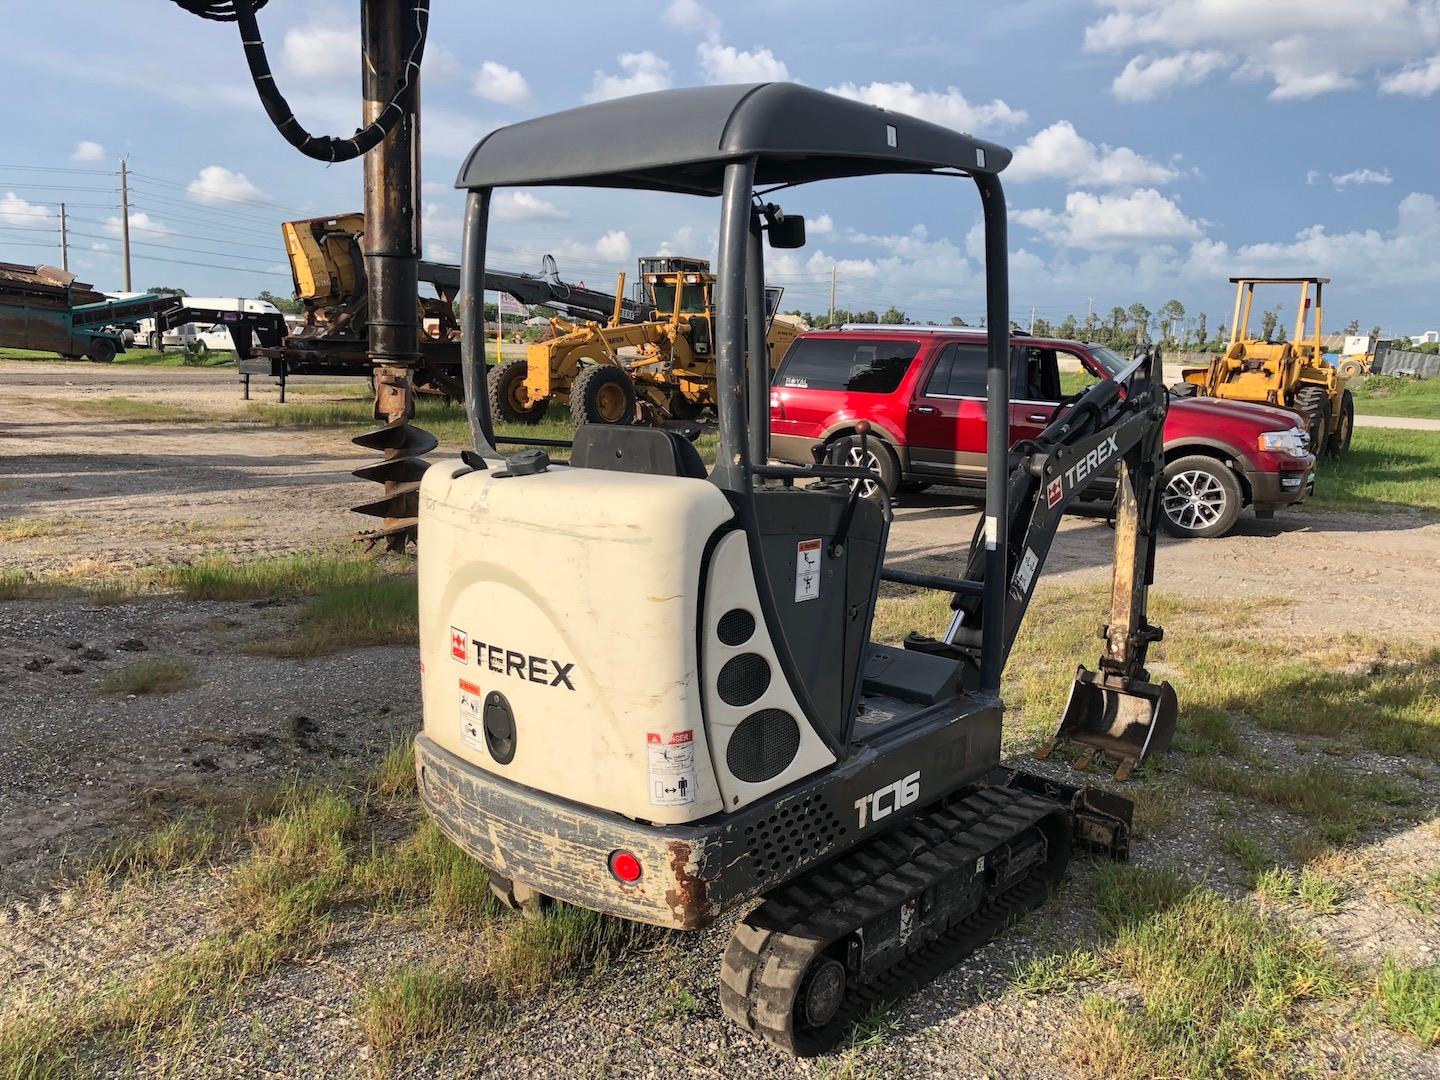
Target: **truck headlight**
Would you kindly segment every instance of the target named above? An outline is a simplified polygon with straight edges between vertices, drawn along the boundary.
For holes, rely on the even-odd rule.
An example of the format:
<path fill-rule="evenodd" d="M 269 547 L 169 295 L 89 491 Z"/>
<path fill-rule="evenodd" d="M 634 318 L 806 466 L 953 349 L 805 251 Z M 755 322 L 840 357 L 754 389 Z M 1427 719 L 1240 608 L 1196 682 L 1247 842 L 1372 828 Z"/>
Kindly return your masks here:
<path fill-rule="evenodd" d="M 1307 433 L 1298 428 L 1293 428 L 1287 430 L 1266 432 L 1259 435 L 1258 446 L 1261 451 L 1271 451 L 1288 453 L 1295 456 L 1302 456 L 1307 452 L 1308 437 Z"/>

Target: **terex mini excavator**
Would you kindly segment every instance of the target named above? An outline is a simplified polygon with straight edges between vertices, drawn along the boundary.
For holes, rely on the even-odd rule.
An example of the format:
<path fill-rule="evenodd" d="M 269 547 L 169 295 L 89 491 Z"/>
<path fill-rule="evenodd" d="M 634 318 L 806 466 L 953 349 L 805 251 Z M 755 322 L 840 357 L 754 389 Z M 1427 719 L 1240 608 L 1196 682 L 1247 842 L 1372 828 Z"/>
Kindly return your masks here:
<path fill-rule="evenodd" d="M 1131 812 L 1129 800 L 1002 767 L 1000 676 L 1063 512 L 1096 472 L 1118 464 L 1115 589 L 1100 671 L 1081 670 L 1059 734 L 1126 767 L 1167 746 L 1176 720 L 1174 691 L 1147 681 L 1145 650 L 1161 633 L 1144 619 L 1153 558 L 1165 396 L 1153 352 L 1072 400 L 1037 438 L 1010 451 L 1005 423 L 990 424 L 985 512 L 963 580 L 885 567 L 890 502 L 861 497 L 872 472 L 844 465 L 774 466 L 767 463 L 769 374 L 764 347 L 763 246 L 801 246 L 805 223 L 763 202 L 776 189 L 834 177 L 924 173 L 973 179 L 984 205 L 988 324 L 1009 326 L 1005 204 L 998 176 L 1011 152 L 952 130 L 792 84 L 676 89 L 613 100 L 497 129 L 471 151 L 457 184 L 467 190 L 461 306 L 467 409 L 475 450 L 426 472 L 420 494 L 420 625 L 425 727 L 415 742 L 420 793 L 441 830 L 490 869 L 492 888 L 509 904 L 536 911 L 545 897 L 673 929 L 695 930 L 764 897 L 739 923 L 721 962 L 719 1001 L 732 1020 L 791 1054 L 816 1054 L 843 1037 L 857 1016 L 940 972 L 1044 900 L 1078 845 L 1125 856 Z M 563 465 L 538 447 L 506 456 L 495 449 L 480 347 L 487 216 L 495 187 L 559 184 L 620 187 L 719 197 L 720 211 L 716 312 L 719 459 L 708 475 L 693 445 L 674 429 L 582 424 Z M 870 629 L 882 580 L 952 593 L 954 617 L 943 639 L 911 637 L 901 649 L 871 642 Z M 1009 344 L 1003 329 L 989 337 L 988 413 L 1008 416 Z"/>

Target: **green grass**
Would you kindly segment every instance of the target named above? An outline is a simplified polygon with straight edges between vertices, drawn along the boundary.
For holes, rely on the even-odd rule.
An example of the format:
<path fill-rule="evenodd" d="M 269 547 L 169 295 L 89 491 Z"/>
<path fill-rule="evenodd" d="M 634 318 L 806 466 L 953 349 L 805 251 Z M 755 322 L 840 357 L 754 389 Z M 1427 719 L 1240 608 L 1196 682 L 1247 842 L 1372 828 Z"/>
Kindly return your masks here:
<path fill-rule="evenodd" d="M 361 1007 L 360 1023 L 380 1069 L 388 1073 L 396 1069 L 400 1060 L 411 1054 L 484 1028 L 495 1022 L 499 1015 L 498 996 L 487 984 L 457 968 L 410 963 L 397 968 L 367 988 Z"/>
<path fill-rule="evenodd" d="M 391 564 L 360 556 L 305 553 L 264 559 L 237 559 L 221 556 L 209 557 L 175 567 L 168 572 L 168 579 L 188 600 L 250 600 L 319 595 L 378 581 L 389 571 Z M 394 560 L 394 564 L 408 566 L 407 560 Z"/>
<path fill-rule="evenodd" d="M 1328 764 L 1312 764 L 1291 771 L 1260 766 L 1242 767 L 1211 758 L 1192 758 L 1187 764 L 1185 776 L 1199 785 L 1275 807 L 1315 822 L 1329 841 L 1342 842 L 1352 839 L 1360 830 L 1412 816 L 1421 798 L 1409 787 L 1379 775 L 1360 777 Z"/>
<path fill-rule="evenodd" d="M 1394 505 L 1427 511 L 1440 511 L 1440 432 L 1356 427 L 1349 453 L 1338 459 L 1328 459 L 1321 462 L 1317 474 L 1315 496 L 1304 504 L 1307 508 L 1380 512 Z"/>
<path fill-rule="evenodd" d="M 380 797 L 390 799 L 413 796 L 417 793 L 416 765 L 414 743 L 406 737 L 392 743 L 374 774 L 374 789 Z"/>
<path fill-rule="evenodd" d="M 1373 375 L 1351 381 L 1348 385 L 1353 397 L 1357 414 L 1440 419 L 1440 379 L 1417 380 L 1393 376 Z"/>
<path fill-rule="evenodd" d="M 249 651 L 274 656 L 306 658 L 370 646 L 414 644 L 418 631 L 416 580 L 408 576 L 389 576 L 359 581 L 320 592 L 309 600 L 297 628 L 291 633 L 256 643 Z"/>
<path fill-rule="evenodd" d="M 489 947 L 489 975 L 494 986 L 502 995 L 538 993 L 559 982 L 583 978 L 600 971 L 624 953 L 656 943 L 662 932 L 647 926 L 555 902 L 539 918 L 508 920 Z"/>
<path fill-rule="evenodd" d="M 212 423 L 221 418 L 209 413 L 199 412 L 183 406 L 120 396 L 98 398 L 68 398 L 56 405 L 68 412 L 94 418 L 151 423 Z"/>
<path fill-rule="evenodd" d="M 1193 888 L 1173 874 L 1112 863 L 1096 876 L 1096 904 L 1106 941 L 1090 953 L 1075 953 L 1023 969 L 1016 981 L 1034 992 L 1064 990 L 1096 977 L 1121 978 L 1138 993 L 1138 999 L 1117 1000 L 1096 995 L 1086 997 L 1069 1046 L 1070 1058 L 1084 1073 L 1120 1077 L 1191 1076 L 1270 1076 L 1285 1072 L 1292 1051 L 1308 1038 L 1310 1018 L 1301 1008 L 1308 1002 L 1334 1000 L 1354 989 L 1320 940 L 1204 889 Z"/>
<path fill-rule="evenodd" d="M 375 849 L 357 865 L 353 878 L 355 891 L 374 905 L 395 909 L 419 907 L 430 924 L 449 929 L 472 928 L 485 925 L 500 909 L 489 887 L 489 876 L 484 866 L 453 844 L 428 818 L 406 840 Z"/>
<path fill-rule="evenodd" d="M 123 841 L 101 859 L 98 868 L 107 879 L 119 879 L 185 870 L 202 864 L 220 849 L 224 840 L 213 816 L 203 814 L 184 814 L 150 831 Z"/>
<path fill-rule="evenodd" d="M 195 685 L 195 663 L 182 658 L 157 656 L 133 662 L 108 673 L 101 682 L 100 693 L 108 695 L 159 695 L 171 693 Z"/>
<path fill-rule="evenodd" d="M 75 519 L 59 516 L 44 516 L 46 517 L 10 518 L 0 519 L 0 541 L 13 541 L 43 538 L 67 534 L 75 531 L 79 524 Z"/>
<path fill-rule="evenodd" d="M 170 346 L 163 352 L 139 348 L 132 348 L 117 354 L 113 363 L 118 366 L 201 367 L 217 367 L 234 366 L 236 356 L 232 351 L 214 350 L 209 352 L 200 364 L 184 365 L 184 350 L 178 346 Z M 63 358 L 56 353 L 31 350 L 0 348 L 0 359 L 35 360 L 62 362 Z"/>
<path fill-rule="evenodd" d="M 1413 969 L 1392 959 L 1387 961 L 1378 981 L 1377 994 L 1387 1023 L 1393 1028 L 1411 1035 L 1427 1046 L 1440 1045 L 1440 966 Z"/>
<path fill-rule="evenodd" d="M 1440 913 L 1440 870 L 1433 870 L 1423 874 L 1412 873 L 1381 883 L 1378 889 L 1381 896 L 1391 902 L 1402 904 L 1423 915 Z"/>

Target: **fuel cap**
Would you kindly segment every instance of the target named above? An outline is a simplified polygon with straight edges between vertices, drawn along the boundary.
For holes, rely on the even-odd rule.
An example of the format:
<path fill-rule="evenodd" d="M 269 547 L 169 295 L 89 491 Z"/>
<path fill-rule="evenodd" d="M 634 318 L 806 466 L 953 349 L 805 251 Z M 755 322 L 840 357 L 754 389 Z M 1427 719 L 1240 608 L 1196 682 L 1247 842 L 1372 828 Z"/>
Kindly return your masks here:
<path fill-rule="evenodd" d="M 505 464 L 507 472 L 513 476 L 523 476 L 536 474 L 546 471 L 551 463 L 547 453 L 543 449 L 533 448 L 521 451 L 507 457 Z"/>

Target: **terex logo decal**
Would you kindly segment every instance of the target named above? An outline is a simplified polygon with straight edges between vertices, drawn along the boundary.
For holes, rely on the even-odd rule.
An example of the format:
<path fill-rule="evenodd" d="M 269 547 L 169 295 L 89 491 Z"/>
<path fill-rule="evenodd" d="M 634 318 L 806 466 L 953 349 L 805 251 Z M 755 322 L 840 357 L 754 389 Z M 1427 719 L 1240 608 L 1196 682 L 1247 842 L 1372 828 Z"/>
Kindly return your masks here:
<path fill-rule="evenodd" d="M 468 663 L 468 653 L 467 634 L 453 626 L 450 629 L 450 650 L 453 658 L 462 663 Z"/>
<path fill-rule="evenodd" d="M 493 672 L 551 687 L 562 686 L 572 691 L 576 690 L 569 675 L 575 665 L 544 657 L 532 655 L 483 642 L 478 639 L 471 639 L 474 646 L 477 664 Z"/>
<path fill-rule="evenodd" d="M 1064 477 L 1067 487 L 1073 490 L 1083 484 L 1088 476 L 1118 452 L 1117 436 L 1109 435 L 1105 442 L 1088 451 L 1079 461 L 1065 472 Z"/>
<path fill-rule="evenodd" d="M 918 799 L 920 772 L 916 771 L 855 801 L 854 806 L 858 813 L 858 828 L 863 829 L 872 821 L 876 821 L 903 807 L 910 805 Z"/>
<path fill-rule="evenodd" d="M 1057 476 L 1047 487 L 1047 507 L 1052 508 L 1061 501 L 1063 494 L 1063 482 L 1061 477 Z"/>

